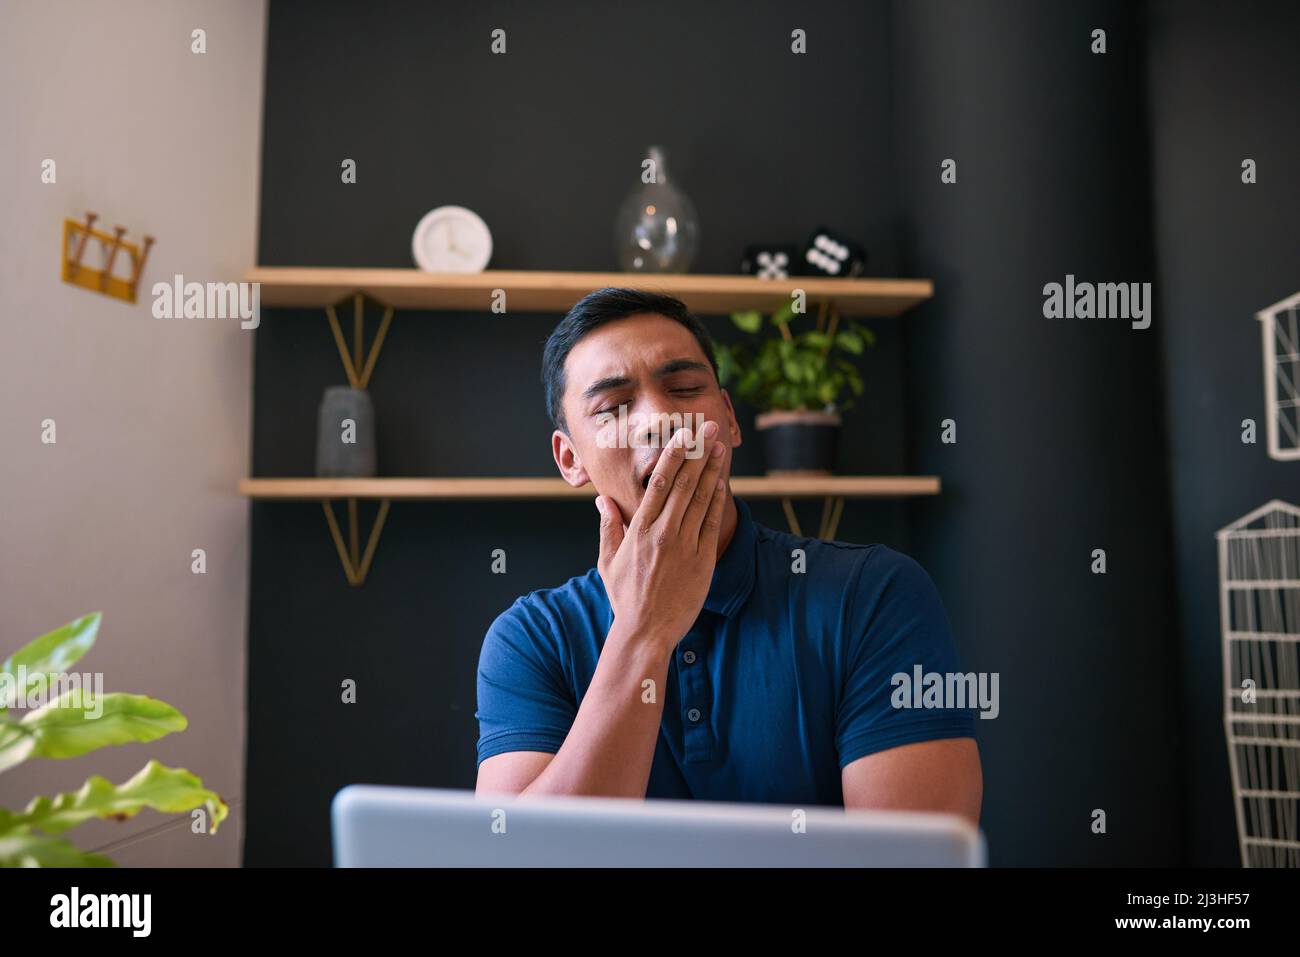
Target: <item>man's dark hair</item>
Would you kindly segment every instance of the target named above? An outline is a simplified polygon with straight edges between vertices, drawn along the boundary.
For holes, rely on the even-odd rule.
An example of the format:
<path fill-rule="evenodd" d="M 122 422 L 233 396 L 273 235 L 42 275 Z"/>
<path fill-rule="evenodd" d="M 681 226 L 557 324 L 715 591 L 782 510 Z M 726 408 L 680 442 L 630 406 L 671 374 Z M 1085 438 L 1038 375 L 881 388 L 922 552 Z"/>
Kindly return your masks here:
<path fill-rule="evenodd" d="M 718 370 L 711 337 L 703 325 L 680 300 L 672 296 L 628 288 L 606 287 L 589 294 L 576 303 L 551 333 L 545 345 L 542 368 L 542 381 L 545 391 L 548 414 L 556 428 L 568 433 L 562 402 L 565 389 L 565 361 L 572 348 L 587 334 L 604 323 L 642 313 L 654 313 L 679 322 L 694 335 L 717 377 Z"/>

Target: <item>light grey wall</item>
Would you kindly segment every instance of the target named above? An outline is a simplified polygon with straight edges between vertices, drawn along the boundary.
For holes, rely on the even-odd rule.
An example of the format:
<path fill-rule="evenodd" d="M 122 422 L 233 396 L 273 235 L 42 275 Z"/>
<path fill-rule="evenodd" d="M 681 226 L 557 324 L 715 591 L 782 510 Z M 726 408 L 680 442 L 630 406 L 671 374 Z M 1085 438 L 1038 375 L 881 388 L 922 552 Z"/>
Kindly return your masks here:
<path fill-rule="evenodd" d="M 142 693 L 168 701 L 189 716 L 189 729 L 154 742 L 109 748 L 71 761 L 33 761 L 0 776 L 0 807 L 21 807 L 34 795 L 78 788 L 91 773 L 122 782 L 152 758 L 193 771 L 231 803 L 231 817 L 216 836 L 191 835 L 187 817 L 145 812 L 128 822 L 90 822 L 67 835 L 81 848 L 105 848 L 120 865 L 238 865 L 242 838 L 248 511 L 235 485 L 248 472 L 252 336 L 233 320 L 159 320 L 152 317 L 150 284 L 179 274 L 198 282 L 235 280 L 255 259 L 266 0 L 227 2 L 0 2 L 0 216 L 0 363 L 0 658 L 41 633 L 93 610 L 105 614 L 98 643 L 76 668 L 103 672 L 105 690 Z M 99 214 L 101 227 L 126 226 L 128 242 L 156 236 L 135 306 L 62 283 L 59 277 L 59 252 L 64 216 L 80 218 L 88 208 Z M 48 158 L 57 162 L 57 183 L 41 183 L 41 163 Z M 207 574 L 191 572 L 191 551 L 206 549 Z M 56 421 L 57 444 L 41 443 L 41 421 Z M 191 52 L 191 32 L 206 30 L 206 54 Z"/>

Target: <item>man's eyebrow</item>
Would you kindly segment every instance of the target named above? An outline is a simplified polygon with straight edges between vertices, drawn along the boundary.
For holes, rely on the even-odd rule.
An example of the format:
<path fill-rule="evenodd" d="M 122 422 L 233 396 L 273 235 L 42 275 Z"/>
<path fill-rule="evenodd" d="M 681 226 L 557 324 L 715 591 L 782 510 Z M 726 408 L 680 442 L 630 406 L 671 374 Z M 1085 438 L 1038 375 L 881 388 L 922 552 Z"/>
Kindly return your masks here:
<path fill-rule="evenodd" d="M 688 358 L 676 358 L 665 363 L 655 370 L 654 377 L 659 378 L 681 371 L 707 371 L 711 368 L 704 363 Z"/>
<path fill-rule="evenodd" d="M 704 363 L 690 358 L 675 358 L 664 363 L 653 372 L 654 378 L 661 378 L 681 371 L 707 371 L 710 367 Z M 603 392 L 629 385 L 632 381 L 628 376 L 620 374 L 602 378 L 596 381 L 583 392 L 582 399 L 587 400 Z"/>

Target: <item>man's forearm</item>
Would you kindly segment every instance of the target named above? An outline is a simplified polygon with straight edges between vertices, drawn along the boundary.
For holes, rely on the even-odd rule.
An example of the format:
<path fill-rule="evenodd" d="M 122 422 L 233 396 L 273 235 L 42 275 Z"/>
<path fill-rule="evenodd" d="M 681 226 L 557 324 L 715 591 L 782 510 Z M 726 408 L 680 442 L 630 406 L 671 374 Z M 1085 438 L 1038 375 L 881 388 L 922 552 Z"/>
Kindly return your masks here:
<path fill-rule="evenodd" d="M 616 620 L 605 641 L 591 683 L 583 699 L 565 741 L 548 765 L 521 793 L 629 797 L 645 797 L 663 712 L 663 693 L 672 649 L 662 641 L 623 632 Z"/>

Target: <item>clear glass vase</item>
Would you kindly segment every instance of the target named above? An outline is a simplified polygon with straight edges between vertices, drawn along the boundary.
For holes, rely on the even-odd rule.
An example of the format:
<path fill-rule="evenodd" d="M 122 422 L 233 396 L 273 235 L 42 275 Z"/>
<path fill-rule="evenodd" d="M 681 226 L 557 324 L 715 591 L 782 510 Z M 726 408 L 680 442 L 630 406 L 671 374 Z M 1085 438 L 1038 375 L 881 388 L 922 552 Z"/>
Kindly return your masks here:
<path fill-rule="evenodd" d="M 689 197 L 669 181 L 664 148 L 651 146 L 646 156 L 654 162 L 655 181 L 639 184 L 624 200 L 619 209 L 615 223 L 616 256 L 620 269 L 626 272 L 665 273 L 683 273 L 689 270 L 698 246 L 699 228 L 695 208 Z"/>

